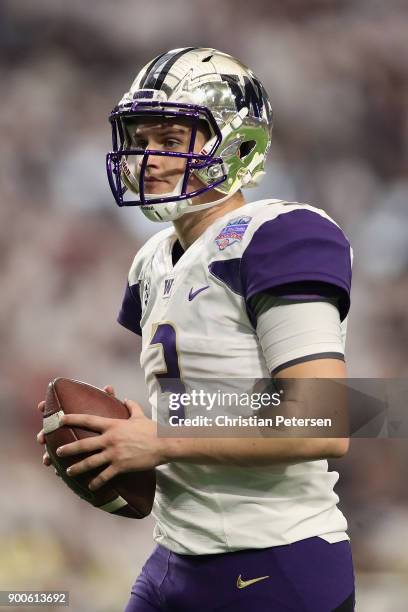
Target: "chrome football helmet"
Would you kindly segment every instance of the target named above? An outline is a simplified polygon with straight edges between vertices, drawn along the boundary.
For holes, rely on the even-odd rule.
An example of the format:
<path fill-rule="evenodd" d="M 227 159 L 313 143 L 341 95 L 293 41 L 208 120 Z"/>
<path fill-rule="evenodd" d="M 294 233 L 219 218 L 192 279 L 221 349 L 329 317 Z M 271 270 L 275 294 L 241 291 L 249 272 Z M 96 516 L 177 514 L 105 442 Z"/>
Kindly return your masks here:
<path fill-rule="evenodd" d="M 184 214 L 213 206 L 226 200 L 240 189 L 257 185 L 264 174 L 265 159 L 271 142 L 272 122 L 272 110 L 267 93 L 252 71 L 231 56 L 210 48 L 184 48 L 169 51 L 157 57 L 140 71 L 129 90 L 110 114 L 112 129 L 113 150 L 107 154 L 106 160 L 109 183 L 118 206 L 140 206 L 145 215 L 153 221 L 175 220 Z M 147 118 L 174 120 L 186 117 L 192 125 L 189 147 L 185 152 L 166 151 L 142 148 L 133 145 L 127 125 Z M 159 155 L 174 156 L 185 159 L 184 173 L 173 192 L 161 194 L 146 194 L 145 173 L 150 157 Z M 206 143 L 199 153 L 194 152 L 197 131 L 204 121 L 209 135 Z M 217 192 L 221 197 L 204 204 L 194 204 L 193 198 L 211 190 Z M 191 176 L 198 178 L 202 186 L 194 191 L 188 191 L 188 181 Z"/>

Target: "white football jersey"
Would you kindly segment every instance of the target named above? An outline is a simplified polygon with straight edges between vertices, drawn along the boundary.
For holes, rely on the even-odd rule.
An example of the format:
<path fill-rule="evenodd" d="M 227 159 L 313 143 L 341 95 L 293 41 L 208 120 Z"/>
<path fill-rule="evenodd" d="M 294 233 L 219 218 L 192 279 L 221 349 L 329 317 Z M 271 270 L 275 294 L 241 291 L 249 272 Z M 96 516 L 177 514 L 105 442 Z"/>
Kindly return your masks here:
<path fill-rule="evenodd" d="M 118 320 L 122 325 L 142 336 L 141 362 L 149 392 L 153 418 L 157 418 L 158 387 L 167 379 L 257 379 L 270 377 L 255 329 L 256 325 L 248 302 L 254 295 L 271 290 L 295 288 L 305 283 L 324 284 L 331 287 L 336 296 L 344 331 L 348 312 L 351 275 L 351 249 L 343 233 L 324 211 L 307 205 L 271 199 L 248 204 L 215 220 L 173 265 L 172 250 L 177 238 L 173 228 L 167 228 L 153 236 L 137 254 L 130 269 L 127 288 Z M 346 519 L 337 507 L 338 497 L 332 490 L 338 479 L 338 472 L 329 472 L 327 461 L 319 460 L 287 464 L 248 467 L 201 465 L 173 462 L 157 467 L 157 489 L 153 513 L 156 520 L 155 541 L 176 553 L 205 554 L 282 545 L 310 537 L 320 536 L 330 542 L 348 539 Z M 293 360 L 293 352 L 286 358 L 282 355 L 281 366 Z"/>

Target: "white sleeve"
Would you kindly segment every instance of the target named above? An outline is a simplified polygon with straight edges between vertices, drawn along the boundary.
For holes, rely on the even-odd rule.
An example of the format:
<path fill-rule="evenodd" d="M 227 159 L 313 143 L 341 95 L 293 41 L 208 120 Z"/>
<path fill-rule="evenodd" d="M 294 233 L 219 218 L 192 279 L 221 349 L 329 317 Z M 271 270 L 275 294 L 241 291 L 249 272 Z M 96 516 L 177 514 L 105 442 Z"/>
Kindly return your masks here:
<path fill-rule="evenodd" d="M 324 358 L 336 358 L 344 360 L 345 324 L 341 324 L 339 312 L 334 301 L 319 301 L 295 302 L 270 296 L 263 296 L 267 299 L 259 303 L 256 330 L 269 371 L 275 374 L 280 370 L 291 365 L 313 359 Z"/>

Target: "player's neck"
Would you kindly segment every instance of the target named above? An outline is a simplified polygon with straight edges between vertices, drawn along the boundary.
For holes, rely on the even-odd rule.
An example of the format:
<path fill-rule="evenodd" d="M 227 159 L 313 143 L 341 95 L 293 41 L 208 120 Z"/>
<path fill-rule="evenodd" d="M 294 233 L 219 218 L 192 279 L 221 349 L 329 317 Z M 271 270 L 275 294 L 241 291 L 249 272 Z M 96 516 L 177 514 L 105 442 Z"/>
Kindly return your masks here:
<path fill-rule="evenodd" d="M 218 218 L 223 216 L 230 211 L 241 207 L 246 204 L 245 199 L 240 191 L 224 202 L 220 204 L 204 210 L 186 214 L 173 222 L 178 239 L 183 249 L 185 250 Z"/>

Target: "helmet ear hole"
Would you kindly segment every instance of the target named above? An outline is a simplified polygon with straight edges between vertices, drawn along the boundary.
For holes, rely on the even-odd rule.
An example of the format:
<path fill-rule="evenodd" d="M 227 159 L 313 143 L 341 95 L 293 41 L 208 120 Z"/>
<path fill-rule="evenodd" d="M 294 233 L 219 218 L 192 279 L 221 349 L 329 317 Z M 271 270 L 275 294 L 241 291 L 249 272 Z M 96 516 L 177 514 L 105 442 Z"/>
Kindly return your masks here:
<path fill-rule="evenodd" d="M 256 141 L 255 140 L 252 140 L 244 142 L 240 145 L 239 151 L 239 155 L 241 159 L 243 159 L 248 155 L 249 155 L 256 145 Z"/>

